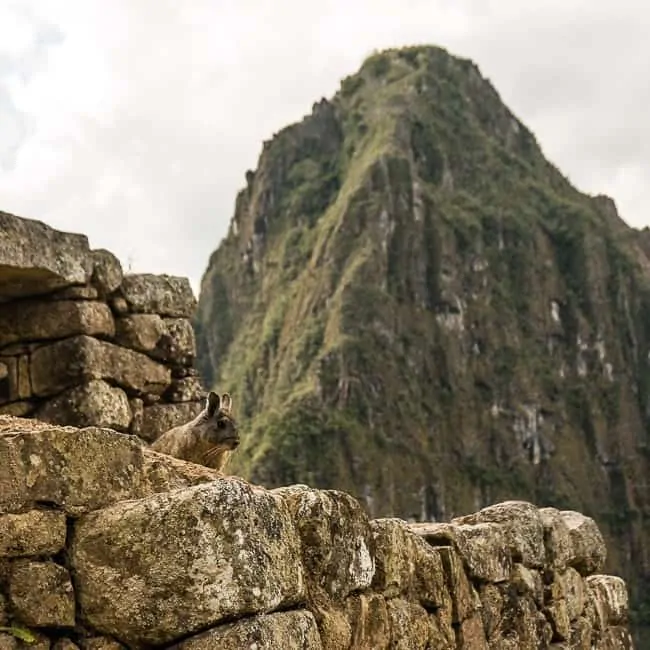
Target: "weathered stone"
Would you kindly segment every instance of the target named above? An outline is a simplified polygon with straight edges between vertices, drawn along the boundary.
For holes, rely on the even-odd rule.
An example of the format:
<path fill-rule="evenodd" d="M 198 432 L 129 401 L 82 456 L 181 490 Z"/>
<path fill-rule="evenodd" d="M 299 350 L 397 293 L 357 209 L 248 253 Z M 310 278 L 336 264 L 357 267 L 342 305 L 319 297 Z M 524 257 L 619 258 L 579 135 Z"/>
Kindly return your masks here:
<path fill-rule="evenodd" d="M 162 433 L 178 425 L 183 424 L 191 420 L 199 414 L 203 407 L 202 402 L 183 402 L 185 403 L 167 404 L 156 404 L 144 407 L 143 412 L 141 429 L 138 434 L 144 439 L 149 442 L 156 440 Z"/>
<path fill-rule="evenodd" d="M 509 577 L 512 566 L 511 556 L 508 552 L 508 544 L 505 530 L 500 524 L 488 523 L 481 523 L 472 525 L 459 525 L 457 538 L 459 549 L 472 577 L 482 581 L 496 583 L 506 581 Z"/>
<path fill-rule="evenodd" d="M 591 650 L 592 627 L 588 620 L 583 617 L 579 617 L 571 626 L 570 639 L 570 648 L 577 650 Z"/>
<path fill-rule="evenodd" d="M 98 249 L 91 252 L 94 267 L 91 278 L 92 283 L 102 297 L 105 297 L 112 293 L 121 285 L 123 277 L 123 272 L 121 264 L 115 255 L 104 249 Z"/>
<path fill-rule="evenodd" d="M 346 493 L 334 490 L 315 490 L 303 485 L 296 485 L 276 489 L 271 492 L 286 501 L 302 541 L 302 559 L 307 572 L 308 585 L 313 593 L 322 592 L 336 598 L 343 598 L 352 592 L 370 587 L 375 569 L 374 560 L 370 551 L 372 542 L 368 518 L 358 501 Z"/>
<path fill-rule="evenodd" d="M 553 638 L 553 630 L 552 626 L 543 613 L 538 611 L 536 615 L 536 638 L 531 640 L 530 644 L 532 648 L 547 647 Z"/>
<path fill-rule="evenodd" d="M 128 397 L 122 389 L 111 386 L 102 380 L 92 380 L 64 392 L 51 399 L 36 411 L 36 417 L 41 420 L 55 424 L 83 427 L 90 426 L 106 427 L 118 431 L 128 431 L 131 419 L 131 414 Z"/>
<path fill-rule="evenodd" d="M 169 332 L 169 337 L 168 344 L 164 351 L 164 358 L 166 362 L 187 366 L 191 366 L 194 362 L 196 355 L 196 343 L 194 330 L 190 321 L 186 318 L 165 318 L 165 324 Z"/>
<path fill-rule="evenodd" d="M 18 641 L 13 635 L 1 632 L 0 633 L 0 650 L 18 650 Z"/>
<path fill-rule="evenodd" d="M 0 415 L 6 415 L 16 417 L 24 417 L 31 414 L 37 406 L 34 401 L 20 401 L 18 402 L 14 402 L 0 406 Z"/>
<path fill-rule="evenodd" d="M 499 523 L 503 526 L 510 553 L 514 562 L 519 562 L 530 568 L 538 568 L 543 566 L 545 558 L 544 529 L 541 517 L 538 510 L 533 504 L 522 501 L 507 501 L 484 508 L 476 513 L 453 519 L 451 523 L 458 524 Z"/>
<path fill-rule="evenodd" d="M 460 557 L 453 547 L 447 547 L 441 546 L 436 548 L 440 554 L 445 572 L 448 592 L 451 598 L 451 608 L 452 620 L 455 624 L 460 623 L 467 618 L 477 609 L 477 605 L 480 605 L 480 598 L 475 598 L 472 586 L 465 572 L 462 561 Z"/>
<path fill-rule="evenodd" d="M 199 375 L 198 371 L 195 368 L 184 366 L 173 365 L 171 369 L 172 373 L 172 377 L 175 379 L 180 379 L 188 377 L 198 377 Z"/>
<path fill-rule="evenodd" d="M 396 597 L 387 602 L 388 617 L 390 626 L 390 650 L 424 650 L 428 648 L 432 630 L 426 610 L 419 605 Z"/>
<path fill-rule="evenodd" d="M 37 421 L 0 416 L 0 513 L 20 511 L 40 503 L 58 505 L 68 514 L 77 515 L 124 499 L 136 499 L 162 491 L 184 487 L 212 480 L 219 475 L 207 468 L 184 463 L 168 456 L 147 450 L 131 436 L 97 428 L 76 429 L 72 427 L 58 427 Z"/>
<path fill-rule="evenodd" d="M 319 596 L 311 596 L 309 600 L 309 607 L 316 621 L 323 649 L 324 650 L 337 650 L 340 648 L 349 648 L 352 642 L 352 627 L 342 603 L 334 603 L 330 600 L 324 599 Z"/>
<path fill-rule="evenodd" d="M 473 650 L 488 650 L 489 647 L 486 638 L 482 620 L 478 612 L 475 612 L 473 615 L 463 621 L 460 625 L 457 633 L 458 643 L 460 648 L 470 648 Z"/>
<path fill-rule="evenodd" d="M 171 385 L 164 393 L 163 398 L 170 402 L 176 403 L 183 402 L 192 402 L 204 400 L 205 392 L 201 383 L 197 377 L 188 377 L 180 379 L 173 379 Z"/>
<path fill-rule="evenodd" d="M 381 591 L 388 599 L 401 595 L 417 600 L 426 607 L 436 607 L 442 605 L 448 597 L 446 592 L 444 571 L 439 553 L 424 540 L 410 530 L 403 520 L 387 518 L 374 520 L 370 524 L 375 552 L 375 564 L 376 568 L 372 584 L 374 589 Z"/>
<path fill-rule="evenodd" d="M 481 602 L 481 613 L 486 636 L 488 640 L 497 635 L 500 629 L 504 606 L 504 600 L 502 592 L 500 588 L 492 584 L 484 584 L 479 587 L 479 594 Z"/>
<path fill-rule="evenodd" d="M 615 626 L 603 631 L 599 639 L 592 647 L 593 650 L 634 650 L 633 641 L 629 632 L 625 627 Z"/>
<path fill-rule="evenodd" d="M 554 636 L 559 639 L 565 641 L 570 638 L 570 621 L 568 613 L 566 600 L 564 598 L 552 601 L 545 607 L 547 618 L 551 623 L 553 630 Z"/>
<path fill-rule="evenodd" d="M 352 642 L 351 647 L 360 650 L 381 650 L 389 648 L 390 638 L 390 629 L 387 606 L 384 597 L 376 594 L 361 594 L 348 597 L 346 601 L 346 608 L 352 631 Z"/>
<path fill-rule="evenodd" d="M 64 548 L 66 537 L 66 521 L 65 514 L 61 512 L 33 510 L 22 514 L 6 514 L 0 515 L 0 557 L 21 557 L 43 555 L 54 555 Z"/>
<path fill-rule="evenodd" d="M 125 646 L 109 636 L 93 636 L 82 638 L 80 642 L 82 650 L 123 650 Z"/>
<path fill-rule="evenodd" d="M 39 221 L 22 218 L 0 211 L 0 298 L 9 298 L 43 294 L 66 286 L 78 284 L 88 284 L 92 270 L 92 262 L 87 236 L 57 231 Z"/>
<path fill-rule="evenodd" d="M 6 599 L 2 592 L 0 595 L 0 626 L 5 626 L 8 622 L 8 615 Z"/>
<path fill-rule="evenodd" d="M 142 449 L 132 438 L 106 430 L 91 428 L 80 430 L 69 427 L 59 427 L 31 425 L 31 420 L 16 420 L 15 425 L 4 432 L 0 429 L 0 467 L 4 468 L 0 475 L 0 510 L 13 511 L 38 502 L 54 503 L 72 514 L 99 507 L 117 500 L 138 497 L 141 478 L 138 471 L 143 466 Z"/>
<path fill-rule="evenodd" d="M 4 366 L 6 373 L 5 378 L 0 380 L 0 404 L 28 400 L 32 395 L 32 386 L 30 381 L 29 366 L 29 357 L 26 355 L 6 357 L 0 357 L 0 361 Z"/>
<path fill-rule="evenodd" d="M 36 349 L 44 344 L 44 342 L 31 342 L 22 341 L 2 347 L 0 351 L 0 355 L 4 357 L 18 356 L 24 354 L 29 355 Z"/>
<path fill-rule="evenodd" d="M 596 626 L 600 629 L 604 629 L 609 626 L 616 626 L 627 622 L 628 610 L 628 594 L 626 585 L 621 577 L 609 575 L 593 575 L 585 579 L 589 596 L 595 608 L 597 616 Z"/>
<path fill-rule="evenodd" d="M 129 399 L 129 407 L 132 414 L 132 418 L 129 433 L 140 436 L 142 431 L 144 416 L 144 403 L 142 399 L 138 398 Z"/>
<path fill-rule="evenodd" d="M 593 519 L 575 511 L 562 511 L 561 515 L 569 530 L 573 553 L 569 564 L 579 571 L 582 576 L 586 575 L 601 572 L 605 564 L 607 551 L 604 539 L 596 523 Z"/>
<path fill-rule="evenodd" d="M 75 598 L 69 573 L 65 568 L 50 562 L 39 562 L 24 560 L 16 560 L 11 567 L 8 592 L 11 604 L 18 617 L 28 625 L 38 627 L 73 627 L 75 623 Z"/>
<path fill-rule="evenodd" d="M 156 493 L 185 488 L 190 486 L 212 481 L 222 476 L 217 472 L 204 466 L 186 462 L 167 455 L 155 452 L 144 448 L 144 464 L 142 475 L 145 486 L 143 496 Z"/>
<path fill-rule="evenodd" d="M 79 650 L 79 647 L 73 641 L 68 638 L 64 637 L 57 640 L 52 646 L 53 650 Z"/>
<path fill-rule="evenodd" d="M 169 337 L 169 331 L 162 317 L 157 314 L 133 314 L 121 317 L 116 320 L 116 342 L 125 347 L 150 354 L 156 350 L 164 337 Z"/>
<path fill-rule="evenodd" d="M 39 348 L 32 353 L 31 366 L 31 378 L 33 390 L 36 395 L 45 396 L 60 392 L 85 381 L 96 379 L 111 380 L 127 390 L 157 394 L 161 394 L 171 382 L 170 370 L 145 355 L 113 344 L 82 335 Z"/>
<path fill-rule="evenodd" d="M 187 639 L 171 647 L 175 650 L 238 650 L 245 648 L 260 650 L 321 650 L 322 646 L 314 618 L 311 613 L 304 611 L 292 611 L 268 614 L 254 617 L 212 629 L 199 635 Z"/>
<path fill-rule="evenodd" d="M 541 574 L 535 570 L 529 569 L 521 564 L 517 563 L 514 566 L 510 576 L 510 582 L 516 591 L 520 594 L 529 596 L 534 600 L 536 604 L 541 606 L 544 601 L 544 584 Z"/>
<path fill-rule="evenodd" d="M 71 286 L 57 291 L 48 296 L 48 300 L 97 300 L 99 297 L 99 292 L 93 287 L 89 285 L 84 286 Z"/>
<path fill-rule="evenodd" d="M 96 629 L 130 645 L 168 643 L 232 617 L 272 610 L 297 604 L 304 598 L 303 568 L 296 558 L 300 556 L 300 542 L 286 504 L 268 492 L 254 489 L 241 480 L 229 478 L 136 501 L 120 503 L 82 517 L 75 527 L 71 550 L 71 559 L 76 578 L 78 600 L 85 620 Z"/>
<path fill-rule="evenodd" d="M 436 614 L 429 614 L 429 622 L 431 631 L 430 636 L 430 650 L 456 650 L 457 646 L 456 635 L 450 621 L 442 621 L 439 610 Z"/>
<path fill-rule="evenodd" d="M 567 605 L 567 611 L 570 621 L 574 621 L 583 613 L 585 604 L 586 592 L 586 587 L 581 575 L 574 569 L 569 567 L 559 575 L 558 578 L 562 585 L 562 594 L 566 601 Z"/>
<path fill-rule="evenodd" d="M 37 341 L 63 338 L 81 334 L 112 337 L 116 331 L 113 316 L 108 306 L 104 303 L 92 301 L 47 301 L 21 300 L 3 304 L 0 314 L 0 347 L 19 341 Z"/>
<path fill-rule="evenodd" d="M 544 531 L 544 540 L 546 552 L 546 561 L 552 568 L 564 569 L 573 557 L 573 548 L 570 531 L 560 511 L 555 508 L 548 507 L 539 509 L 539 513 L 542 520 Z"/>
<path fill-rule="evenodd" d="M 126 315 L 129 311 L 129 306 L 125 298 L 118 295 L 113 295 L 109 300 L 109 305 L 113 313 L 119 316 Z"/>
<path fill-rule="evenodd" d="M 116 341 L 121 345 L 147 354 L 153 358 L 172 364 L 190 366 L 194 363 L 196 352 L 196 344 L 194 332 L 190 321 L 185 318 L 162 318 L 159 314 L 139 313 L 118 317 L 116 325 Z"/>
<path fill-rule="evenodd" d="M 458 550 L 458 526 L 447 522 L 418 522 L 409 524 L 409 528 L 424 539 L 433 546 L 452 546 Z"/>
<path fill-rule="evenodd" d="M 371 521 L 370 526 L 375 552 L 375 571 L 372 584 L 373 589 L 381 592 L 387 599 L 410 594 L 413 578 L 413 567 L 408 551 L 406 540 L 406 525 L 403 520 L 394 518 L 384 518 Z"/>
<path fill-rule="evenodd" d="M 511 621 L 505 626 L 509 633 L 513 628 L 519 643 L 517 647 L 523 650 L 536 650 L 540 647 L 547 647 L 552 637 L 553 632 L 542 613 L 538 612 L 534 601 L 530 596 L 520 595 L 508 601 L 508 616 Z M 546 634 L 543 627 L 546 626 Z"/>
<path fill-rule="evenodd" d="M 174 318 L 190 318 L 193 314 L 196 307 L 196 300 L 194 296 L 188 279 L 174 276 L 145 274 L 126 274 L 123 279 L 121 289 L 131 311 L 137 313 L 152 313 Z"/>
<path fill-rule="evenodd" d="M 490 641 L 488 645 L 489 650 L 523 650 L 519 639 L 516 633 L 511 633 L 510 635 L 504 636 L 500 636 Z"/>

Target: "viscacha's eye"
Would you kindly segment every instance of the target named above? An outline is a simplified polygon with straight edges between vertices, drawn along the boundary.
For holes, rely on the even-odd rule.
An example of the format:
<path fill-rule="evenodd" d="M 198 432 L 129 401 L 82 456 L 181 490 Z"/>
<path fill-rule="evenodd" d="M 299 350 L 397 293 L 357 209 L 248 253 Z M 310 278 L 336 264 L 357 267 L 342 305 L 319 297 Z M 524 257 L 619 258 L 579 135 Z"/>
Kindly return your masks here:
<path fill-rule="evenodd" d="M 226 422 L 223 420 L 219 420 L 217 423 L 217 427 L 221 429 L 225 428 L 226 426 Z"/>

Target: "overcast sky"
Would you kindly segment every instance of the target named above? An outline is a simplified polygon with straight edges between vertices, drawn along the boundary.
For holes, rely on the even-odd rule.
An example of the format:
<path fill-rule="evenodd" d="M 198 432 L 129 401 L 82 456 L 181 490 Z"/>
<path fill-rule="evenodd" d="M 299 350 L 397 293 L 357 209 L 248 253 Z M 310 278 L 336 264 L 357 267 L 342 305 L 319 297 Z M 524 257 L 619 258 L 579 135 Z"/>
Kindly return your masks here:
<path fill-rule="evenodd" d="M 535 132 L 547 156 L 583 191 L 611 194 L 628 224 L 642 226 L 650 222 L 650 5 L 633 0 L 221 0 L 0 0 L 0 210 L 38 219 L 60 229 L 86 233 L 93 247 L 109 248 L 132 270 L 189 275 L 195 287 L 232 216 L 235 194 L 244 184 L 245 170 L 255 167 L 263 139 L 309 112 L 314 101 L 334 94 L 342 77 L 356 71 L 364 58 L 376 48 L 423 43 L 440 45 L 461 56 L 474 59 L 511 109 Z"/>

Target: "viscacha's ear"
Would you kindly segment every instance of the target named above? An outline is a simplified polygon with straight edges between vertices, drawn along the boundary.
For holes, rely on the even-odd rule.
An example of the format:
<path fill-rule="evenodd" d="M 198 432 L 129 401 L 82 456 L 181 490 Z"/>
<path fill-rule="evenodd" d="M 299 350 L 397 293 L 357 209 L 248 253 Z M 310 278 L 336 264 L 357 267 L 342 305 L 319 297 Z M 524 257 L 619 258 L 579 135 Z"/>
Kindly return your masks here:
<path fill-rule="evenodd" d="M 221 403 L 221 407 L 224 411 L 231 412 L 232 410 L 232 399 L 229 393 L 224 393 L 222 396 Z"/>
<path fill-rule="evenodd" d="M 207 414 L 211 417 L 218 411 L 220 406 L 221 400 L 218 394 L 212 391 L 210 391 L 207 397 L 206 404 Z"/>

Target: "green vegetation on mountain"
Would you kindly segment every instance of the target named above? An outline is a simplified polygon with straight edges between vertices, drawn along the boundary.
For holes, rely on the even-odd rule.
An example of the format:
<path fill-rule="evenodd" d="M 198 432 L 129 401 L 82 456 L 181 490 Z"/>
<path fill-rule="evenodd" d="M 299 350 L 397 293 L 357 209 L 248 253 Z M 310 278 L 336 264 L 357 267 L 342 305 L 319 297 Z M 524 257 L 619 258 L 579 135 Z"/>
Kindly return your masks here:
<path fill-rule="evenodd" d="M 650 302 L 648 261 L 639 235 L 619 218 L 611 199 L 580 194 L 544 156 L 532 133 L 511 113 L 473 63 L 429 46 L 379 52 L 366 60 L 358 73 L 345 79 L 333 100 L 316 103 L 311 114 L 265 143 L 256 172 L 247 172 L 247 187 L 239 193 L 228 235 L 212 256 L 202 282 L 196 326 L 200 369 L 208 384 L 233 392 L 246 441 L 233 459 L 232 471 L 267 486 L 298 482 L 350 491 L 364 501 L 372 515 L 446 519 L 503 499 L 521 498 L 593 515 L 609 536 L 610 568 L 621 573 L 633 587 L 638 617 L 650 584 Z"/>

